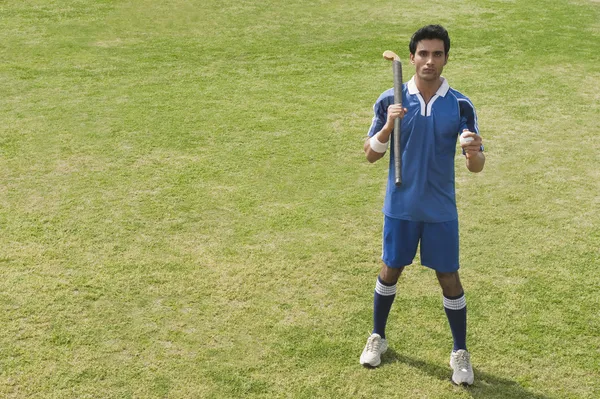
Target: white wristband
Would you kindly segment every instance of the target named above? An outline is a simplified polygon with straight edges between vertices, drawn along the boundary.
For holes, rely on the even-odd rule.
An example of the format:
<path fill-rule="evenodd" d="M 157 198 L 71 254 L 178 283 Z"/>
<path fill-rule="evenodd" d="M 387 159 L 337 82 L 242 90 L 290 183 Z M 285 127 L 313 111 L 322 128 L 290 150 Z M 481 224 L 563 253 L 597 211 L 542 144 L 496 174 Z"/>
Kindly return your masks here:
<path fill-rule="evenodd" d="M 389 141 L 385 143 L 380 142 L 377 138 L 377 134 L 370 138 L 369 144 L 370 142 L 370 148 L 374 151 L 378 153 L 384 153 L 388 150 Z"/>

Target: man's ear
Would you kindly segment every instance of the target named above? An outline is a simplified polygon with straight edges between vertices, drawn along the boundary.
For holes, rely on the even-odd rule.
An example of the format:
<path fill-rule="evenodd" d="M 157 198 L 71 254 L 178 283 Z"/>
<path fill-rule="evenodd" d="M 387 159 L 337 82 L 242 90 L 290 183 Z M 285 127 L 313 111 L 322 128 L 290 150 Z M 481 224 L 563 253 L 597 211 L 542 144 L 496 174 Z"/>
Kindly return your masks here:
<path fill-rule="evenodd" d="M 449 58 L 449 53 L 446 53 L 445 58 L 444 67 L 447 63 Z"/>
<path fill-rule="evenodd" d="M 410 63 L 414 65 L 415 61 L 414 63 L 414 54 L 410 53 L 409 55 L 410 59 Z"/>

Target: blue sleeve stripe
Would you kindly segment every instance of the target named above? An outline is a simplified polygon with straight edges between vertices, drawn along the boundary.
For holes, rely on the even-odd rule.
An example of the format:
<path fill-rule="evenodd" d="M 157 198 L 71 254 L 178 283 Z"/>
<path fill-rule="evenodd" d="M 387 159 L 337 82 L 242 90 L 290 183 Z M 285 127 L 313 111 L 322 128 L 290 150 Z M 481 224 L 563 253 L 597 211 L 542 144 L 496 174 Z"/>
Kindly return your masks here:
<path fill-rule="evenodd" d="M 475 133 L 479 134 L 479 132 L 477 116 L 474 105 L 471 102 L 471 101 L 465 98 L 458 98 L 456 99 L 460 102 L 466 103 L 470 108 L 473 114 L 473 118 L 474 122 Z"/>
<path fill-rule="evenodd" d="M 457 98 L 458 101 L 463 103 L 467 105 L 470 109 L 468 110 L 472 112 L 473 121 L 474 125 L 475 133 L 479 135 L 478 119 L 477 116 L 474 105 L 473 105 L 469 99 L 465 98 Z M 484 151 L 484 147 L 482 144 L 481 149 L 481 151 Z"/>

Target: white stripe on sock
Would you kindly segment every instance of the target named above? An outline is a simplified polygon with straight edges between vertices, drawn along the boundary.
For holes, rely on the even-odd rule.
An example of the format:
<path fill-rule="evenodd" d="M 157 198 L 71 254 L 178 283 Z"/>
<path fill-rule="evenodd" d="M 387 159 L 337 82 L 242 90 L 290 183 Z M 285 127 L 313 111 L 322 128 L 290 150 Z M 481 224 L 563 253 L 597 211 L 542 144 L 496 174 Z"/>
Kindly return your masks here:
<path fill-rule="evenodd" d="M 381 283 L 378 278 L 376 283 L 376 287 L 375 291 L 379 294 L 383 296 L 388 296 L 395 295 L 396 291 L 397 285 L 395 284 L 391 286 L 387 286 Z"/>
<path fill-rule="evenodd" d="M 464 293 L 460 298 L 456 299 L 449 299 L 444 296 L 443 299 L 443 303 L 445 308 L 452 310 L 458 310 L 462 309 L 467 306 L 466 305 L 466 299 Z"/>

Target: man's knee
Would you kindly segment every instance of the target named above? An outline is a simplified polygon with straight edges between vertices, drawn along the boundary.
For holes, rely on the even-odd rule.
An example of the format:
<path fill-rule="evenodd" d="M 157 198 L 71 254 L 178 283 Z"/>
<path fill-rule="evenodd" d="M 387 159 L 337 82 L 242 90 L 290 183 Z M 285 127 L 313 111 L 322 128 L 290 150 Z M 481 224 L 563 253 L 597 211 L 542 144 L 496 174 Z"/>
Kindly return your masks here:
<path fill-rule="evenodd" d="M 387 284 L 396 284 L 396 283 L 405 267 L 396 268 L 392 268 L 387 266 L 388 265 L 383 264 L 379 277 Z"/>
<path fill-rule="evenodd" d="M 450 272 L 448 273 L 436 272 L 437 277 L 441 287 L 445 295 L 453 296 L 460 295 L 463 291 L 458 272 Z"/>

